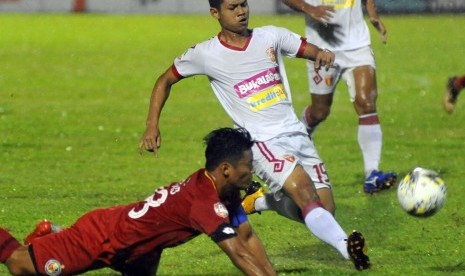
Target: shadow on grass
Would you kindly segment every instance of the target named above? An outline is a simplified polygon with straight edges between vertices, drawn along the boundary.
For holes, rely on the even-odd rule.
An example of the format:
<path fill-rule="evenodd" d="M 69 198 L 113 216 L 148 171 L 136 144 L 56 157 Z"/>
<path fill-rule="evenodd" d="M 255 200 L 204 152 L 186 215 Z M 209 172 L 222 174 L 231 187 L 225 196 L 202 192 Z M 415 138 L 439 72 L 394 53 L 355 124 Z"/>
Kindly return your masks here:
<path fill-rule="evenodd" d="M 435 271 L 446 273 L 461 272 L 465 272 L 465 266 L 464 262 L 461 262 L 456 265 L 446 266 L 440 266 L 432 267 L 431 269 Z"/>

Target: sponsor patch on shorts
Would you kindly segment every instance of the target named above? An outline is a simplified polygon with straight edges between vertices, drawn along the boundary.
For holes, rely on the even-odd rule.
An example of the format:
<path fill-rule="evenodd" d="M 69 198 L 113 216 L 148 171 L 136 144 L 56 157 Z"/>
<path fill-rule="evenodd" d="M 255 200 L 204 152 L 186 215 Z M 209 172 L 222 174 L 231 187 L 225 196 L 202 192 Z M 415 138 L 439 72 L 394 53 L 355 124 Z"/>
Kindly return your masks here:
<path fill-rule="evenodd" d="M 44 268 L 45 270 L 46 275 L 53 276 L 57 276 L 61 274 L 63 266 L 62 265 L 60 262 L 54 259 L 51 259 L 47 261 Z"/>

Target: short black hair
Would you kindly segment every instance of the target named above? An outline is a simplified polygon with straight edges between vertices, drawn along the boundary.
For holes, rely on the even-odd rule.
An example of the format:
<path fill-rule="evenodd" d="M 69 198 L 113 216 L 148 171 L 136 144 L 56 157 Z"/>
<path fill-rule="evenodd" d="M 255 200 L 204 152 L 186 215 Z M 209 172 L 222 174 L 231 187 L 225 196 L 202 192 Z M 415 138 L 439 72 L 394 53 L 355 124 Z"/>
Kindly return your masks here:
<path fill-rule="evenodd" d="M 205 167 L 208 171 L 212 171 L 224 161 L 228 162 L 235 166 L 242 157 L 244 152 L 251 149 L 254 143 L 249 132 L 243 128 L 219 128 L 209 133 L 204 139 L 206 145 L 206 149 L 205 153 L 206 161 Z"/>
<path fill-rule="evenodd" d="M 224 0 L 209 0 L 209 4 L 211 8 L 215 8 L 219 10 L 220 10 L 220 7 L 223 1 Z"/>

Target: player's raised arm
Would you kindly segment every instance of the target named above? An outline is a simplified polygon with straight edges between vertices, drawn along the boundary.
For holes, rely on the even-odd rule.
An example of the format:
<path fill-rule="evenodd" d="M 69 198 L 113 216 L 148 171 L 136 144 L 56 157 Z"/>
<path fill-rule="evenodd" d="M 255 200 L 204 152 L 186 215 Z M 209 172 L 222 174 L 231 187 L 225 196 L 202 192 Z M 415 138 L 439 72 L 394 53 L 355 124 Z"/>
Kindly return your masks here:
<path fill-rule="evenodd" d="M 172 85 L 178 82 L 180 79 L 173 71 L 171 66 L 158 78 L 156 82 L 152 92 L 150 101 L 149 110 L 146 122 L 146 129 L 143 135 L 140 140 L 139 146 L 139 150 L 142 155 L 144 149 L 148 151 L 154 152 L 154 155 L 157 156 L 159 148 L 161 144 L 161 134 L 159 128 L 159 121 L 162 109 L 165 103 L 169 96 Z"/>

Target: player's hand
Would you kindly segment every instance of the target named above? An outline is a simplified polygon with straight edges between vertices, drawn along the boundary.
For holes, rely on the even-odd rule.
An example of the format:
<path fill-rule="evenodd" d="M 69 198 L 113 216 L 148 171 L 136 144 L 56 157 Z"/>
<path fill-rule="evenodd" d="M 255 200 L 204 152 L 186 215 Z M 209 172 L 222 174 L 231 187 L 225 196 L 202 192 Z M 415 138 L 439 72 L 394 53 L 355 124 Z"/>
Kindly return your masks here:
<path fill-rule="evenodd" d="M 320 67 L 325 67 L 327 71 L 334 63 L 335 57 L 334 53 L 326 49 L 319 49 L 319 50 L 316 57 L 314 65 L 316 71 L 317 71 L 322 68 Z"/>
<path fill-rule="evenodd" d="M 380 34 L 380 38 L 383 44 L 386 44 L 387 42 L 387 31 L 383 23 L 380 19 L 372 18 L 370 18 L 370 20 L 373 26 L 377 29 Z"/>
<path fill-rule="evenodd" d="M 333 13 L 334 15 L 335 10 L 333 6 L 323 5 L 319 6 L 312 6 L 312 8 L 306 9 L 305 12 L 306 14 L 315 20 L 325 25 L 327 25 L 331 18 L 333 18 Z"/>
<path fill-rule="evenodd" d="M 148 126 L 144 134 L 140 140 L 139 147 L 139 154 L 143 154 L 144 149 L 149 152 L 153 152 L 155 157 L 159 156 L 158 155 L 158 148 L 160 147 L 161 143 L 161 136 L 160 132 L 158 128 L 150 128 Z"/>

